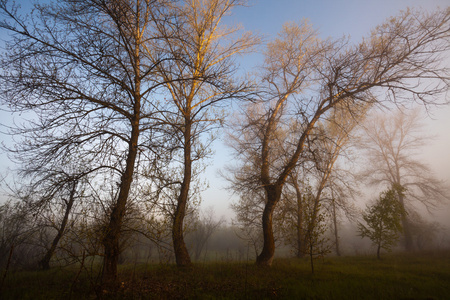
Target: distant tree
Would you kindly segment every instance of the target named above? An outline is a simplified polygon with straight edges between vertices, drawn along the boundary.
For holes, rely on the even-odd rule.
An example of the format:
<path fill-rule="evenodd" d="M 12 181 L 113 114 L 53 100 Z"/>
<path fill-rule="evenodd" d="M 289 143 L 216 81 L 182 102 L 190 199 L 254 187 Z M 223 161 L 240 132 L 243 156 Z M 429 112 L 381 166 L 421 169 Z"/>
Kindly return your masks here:
<path fill-rule="evenodd" d="M 362 216 L 366 224 L 358 223 L 358 228 L 359 234 L 362 238 L 367 237 L 377 246 L 377 258 L 380 259 L 380 252 L 381 248 L 390 251 L 392 247 L 396 244 L 399 238 L 399 235 L 402 230 L 402 223 L 401 225 L 402 216 L 406 213 L 398 199 L 398 195 L 403 194 L 404 191 L 402 187 L 396 186 L 387 191 L 383 192 L 373 205 L 367 207 L 366 211 Z"/>
<path fill-rule="evenodd" d="M 428 211 L 432 211 L 442 200 L 450 197 L 444 183 L 435 177 L 430 169 L 417 155 L 422 147 L 428 143 L 429 137 L 423 135 L 423 125 L 420 121 L 420 111 L 416 109 L 411 111 L 397 111 L 393 114 L 374 114 L 365 121 L 362 136 L 358 142 L 361 149 L 366 152 L 365 156 L 368 161 L 360 175 L 361 179 L 372 185 L 390 186 L 395 185 L 404 187 L 407 192 L 398 195 L 401 206 L 408 214 L 402 214 L 402 221 L 405 250 L 409 251 L 414 249 L 413 229 L 415 220 L 410 217 L 417 214 L 417 204 L 424 206 Z"/>
<path fill-rule="evenodd" d="M 445 227 L 437 221 L 429 221 L 420 216 L 417 212 L 409 212 L 408 218 L 414 221 L 410 223 L 412 226 L 411 230 L 413 237 L 414 235 L 415 246 L 417 250 L 422 251 L 439 248 L 438 239 L 439 235 L 446 232 Z"/>
<path fill-rule="evenodd" d="M 205 210 L 201 212 L 199 216 L 198 215 L 190 226 L 192 231 L 188 233 L 188 240 L 194 255 L 194 259 L 198 261 L 203 252 L 206 257 L 207 249 L 207 244 L 211 237 L 214 232 L 224 223 L 224 218 L 216 220 L 213 207 L 210 207 Z"/>
<path fill-rule="evenodd" d="M 55 224 L 56 234 L 53 239 L 50 246 L 47 250 L 45 254 L 39 263 L 43 269 L 50 269 L 50 261 L 57 247 L 60 240 L 65 233 L 69 221 L 69 217 L 73 206 L 77 197 L 78 180 L 68 178 L 68 185 L 66 188 L 68 192 L 67 198 L 62 195 L 63 209 L 63 216 L 61 220 L 58 224 Z"/>
<path fill-rule="evenodd" d="M 264 246 L 256 261 L 260 265 L 271 265 L 275 251 L 275 241 L 273 233 L 273 214 L 282 197 L 283 189 L 292 171 L 298 166 L 307 148 L 307 144 L 317 125 L 328 117 L 335 106 L 340 105 L 350 111 L 358 109 L 360 103 L 370 103 L 386 100 L 401 102 L 413 99 L 426 104 L 438 102 L 438 95 L 443 95 L 448 89 L 448 65 L 444 60 L 444 54 L 450 49 L 450 44 L 447 40 L 450 8 L 428 15 L 419 12 L 407 11 L 377 27 L 372 31 L 371 36 L 357 45 L 347 45 L 344 39 L 334 41 L 328 40 L 320 41 L 316 33 L 309 24 L 286 24 L 276 40 L 268 43 L 264 63 L 258 76 L 259 82 L 258 92 L 249 106 L 256 106 L 260 108 L 250 115 L 248 107 L 243 110 L 246 120 L 237 131 L 237 138 L 243 137 L 241 149 L 259 153 L 260 158 L 253 174 L 255 179 L 267 194 L 262 219 Z M 277 139 L 278 131 L 287 128 L 292 128 L 285 139 Z M 257 134 L 259 138 L 248 144 L 247 136 L 253 132 Z M 277 148 L 281 142 L 286 155 L 280 158 Z M 243 164 L 247 164 L 245 151 L 237 152 L 242 158 Z M 382 94 L 385 99 L 378 99 Z"/>
<path fill-rule="evenodd" d="M 61 165 L 61 160 L 56 159 L 46 165 L 34 164 L 39 159 L 20 161 L 19 167 L 20 181 L 16 182 L 13 186 L 9 186 L 12 200 L 18 202 L 24 213 L 29 227 L 35 232 L 33 240 L 28 240 L 27 242 L 43 248 L 45 252 L 40 259 L 39 264 L 43 269 L 50 269 L 50 260 L 58 248 L 58 244 L 63 237 L 74 225 L 73 212 L 80 202 L 83 194 L 82 189 L 86 188 L 87 178 L 89 172 L 88 163 L 81 158 L 77 158 L 75 154 L 70 158 L 65 158 L 66 165 Z"/>
<path fill-rule="evenodd" d="M 16 201 L 8 201 L 0 206 L 0 267 L 4 267 L 8 262 L 9 257 L 8 253 L 15 250 L 14 248 L 22 244 L 26 239 L 29 227 L 25 224 L 27 219 L 25 210 L 22 208 L 24 204 Z"/>

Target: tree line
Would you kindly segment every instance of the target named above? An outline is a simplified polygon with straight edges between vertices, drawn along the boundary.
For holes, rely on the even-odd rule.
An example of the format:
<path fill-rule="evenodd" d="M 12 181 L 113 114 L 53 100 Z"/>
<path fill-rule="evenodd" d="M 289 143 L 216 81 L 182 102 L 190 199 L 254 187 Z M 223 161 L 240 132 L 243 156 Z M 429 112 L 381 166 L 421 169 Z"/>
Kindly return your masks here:
<path fill-rule="evenodd" d="M 42 223 L 40 234 L 48 250 L 39 262 L 46 269 L 54 252 L 59 247 L 79 258 L 89 254 L 102 256 L 102 286 L 114 286 L 117 282 L 117 265 L 131 232 L 137 232 L 157 242 L 160 252 L 172 249 L 177 266 L 188 266 L 192 261 L 183 236 L 190 224 L 185 219 L 194 214 L 199 202 L 199 193 L 205 187 L 199 178 L 211 153 L 211 144 L 224 122 L 229 124 L 229 141 L 236 154 L 237 164 L 230 167 L 227 177 L 232 188 L 243 200 L 237 204 L 238 218 L 257 220 L 262 232 L 262 247 L 256 259 L 257 265 L 271 265 L 275 252 L 274 222 L 295 221 L 296 246 L 300 256 L 309 246 L 311 254 L 324 229 L 320 225 L 325 218 L 323 206 L 330 208 L 337 237 L 337 211 L 342 209 L 351 216 L 348 195 L 354 193 L 343 175 L 337 172 L 336 163 L 351 137 L 350 133 L 372 108 L 387 102 L 399 105 L 417 102 L 427 105 L 448 103 L 449 70 L 444 60 L 449 50 L 449 8 L 431 14 L 408 10 L 377 27 L 356 46 L 345 39 L 322 39 L 308 22 L 285 24 L 277 38 L 267 43 L 263 61 L 254 75 L 243 75 L 237 64 L 237 56 L 250 52 L 263 43 L 259 37 L 238 27 L 223 26 L 223 19 L 232 9 L 245 3 L 238 0 L 186 1 L 156 0 L 64 0 L 35 5 L 31 14 L 25 16 L 12 2 L 1 0 L 0 8 L 3 18 L 0 27 L 10 35 L 0 60 L 1 102 L 13 112 L 28 114 L 28 122 L 10 126 L 10 133 L 19 139 L 9 150 L 18 167 L 19 182 L 16 196 L 22 200 L 15 204 L 27 217 Z M 61 245 L 62 237 L 71 227 L 71 243 Z M 393 177 L 380 179 L 404 186 L 408 184 Z M 224 117 L 236 108 L 233 119 Z M 20 224 L 10 225 L 26 231 Z M 406 216 L 402 227 L 408 228 Z M 427 192 L 422 181 L 421 191 Z"/>

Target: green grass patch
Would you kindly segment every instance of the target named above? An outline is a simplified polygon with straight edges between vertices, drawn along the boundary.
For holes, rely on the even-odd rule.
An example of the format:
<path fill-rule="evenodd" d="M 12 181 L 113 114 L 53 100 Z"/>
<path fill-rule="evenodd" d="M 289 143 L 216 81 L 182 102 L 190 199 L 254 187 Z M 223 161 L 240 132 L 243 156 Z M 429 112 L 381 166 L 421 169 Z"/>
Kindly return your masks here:
<path fill-rule="evenodd" d="M 180 269 L 173 265 L 141 264 L 121 266 L 119 274 L 120 282 L 120 289 L 113 293 L 105 293 L 106 299 L 449 299 L 450 291 L 450 252 L 442 255 L 427 254 L 417 255 L 398 254 L 386 256 L 381 260 L 371 257 L 338 257 L 326 258 L 315 262 L 315 275 L 311 273 L 308 259 L 276 259 L 271 268 L 260 268 L 251 263 L 214 263 L 194 264 L 191 268 Z M 78 268 L 74 266 L 70 268 L 31 272 L 26 271 L 8 273 L 0 299 L 96 299 L 96 294 L 98 270 L 83 271 L 77 278 Z"/>

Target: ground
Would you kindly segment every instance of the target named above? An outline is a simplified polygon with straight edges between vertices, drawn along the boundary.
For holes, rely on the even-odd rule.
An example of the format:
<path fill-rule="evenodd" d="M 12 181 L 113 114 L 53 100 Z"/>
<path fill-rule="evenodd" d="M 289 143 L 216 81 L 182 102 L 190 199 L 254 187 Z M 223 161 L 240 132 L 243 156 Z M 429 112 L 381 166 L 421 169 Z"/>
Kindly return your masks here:
<path fill-rule="evenodd" d="M 79 274 L 79 267 L 54 268 L 48 271 L 10 271 L 5 278 L 0 299 L 97 299 L 101 292 L 104 299 L 448 299 L 450 292 L 450 252 L 416 254 L 397 254 L 387 255 L 381 261 L 372 256 L 344 257 L 334 257 L 317 260 L 315 274 L 311 274 L 308 259 L 276 259 L 271 268 L 261 268 L 250 262 L 246 263 L 224 262 L 196 264 L 189 268 L 179 269 L 175 265 L 137 264 L 122 265 L 120 269 L 120 286 L 116 292 L 100 291 L 96 282 L 99 277 L 97 268 L 88 266 Z"/>

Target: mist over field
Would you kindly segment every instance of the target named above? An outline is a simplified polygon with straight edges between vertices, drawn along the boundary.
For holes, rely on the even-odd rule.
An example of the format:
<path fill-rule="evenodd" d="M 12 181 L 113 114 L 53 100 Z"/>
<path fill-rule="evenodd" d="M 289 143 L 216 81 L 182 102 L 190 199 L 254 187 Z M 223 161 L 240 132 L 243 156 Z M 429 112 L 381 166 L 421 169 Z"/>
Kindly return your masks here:
<path fill-rule="evenodd" d="M 347 1 L 191 0 L 21 1 L 0 0 L 0 299 L 155 299 L 250 298 L 313 299 L 443 299 L 449 295 L 450 265 L 450 79 L 450 8 L 446 0 L 357 2 Z"/>

